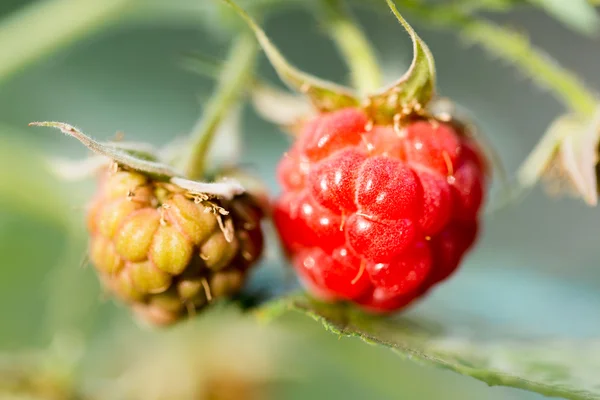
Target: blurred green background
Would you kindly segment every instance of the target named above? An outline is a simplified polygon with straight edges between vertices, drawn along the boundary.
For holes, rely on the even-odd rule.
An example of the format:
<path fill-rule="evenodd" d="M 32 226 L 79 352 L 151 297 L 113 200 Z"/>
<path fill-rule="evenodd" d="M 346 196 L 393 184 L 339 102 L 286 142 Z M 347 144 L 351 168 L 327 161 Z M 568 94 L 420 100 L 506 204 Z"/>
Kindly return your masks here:
<path fill-rule="evenodd" d="M 192 51 L 224 58 L 230 38 L 218 14 L 207 14 L 200 5 L 195 12 L 165 13 L 164 18 L 149 17 L 105 28 L 18 71 L 0 84 L 0 350 L 7 352 L 46 346 L 56 332 L 79 327 L 93 344 L 109 342 L 115 330 L 132 330 L 142 337 L 151 333 L 130 321 L 127 311 L 104 299 L 91 269 L 80 267 L 86 243 L 81 221 L 83 208 L 93 188 L 92 183 L 63 183 L 50 173 L 43 157 L 59 156 L 81 158 L 87 154 L 83 147 L 53 131 L 25 127 L 33 120 L 68 121 L 96 138 L 110 140 L 118 130 L 124 132 L 126 139 L 162 145 L 191 130 L 214 83 L 181 68 L 180 57 Z M 522 201 L 486 217 L 485 230 L 479 244 L 455 278 L 409 312 L 441 319 L 462 318 L 510 331 L 574 337 L 595 337 L 600 333 L 600 281 L 597 209 L 589 209 L 579 201 L 550 199 L 538 188 Z M 289 315 L 277 324 L 293 336 L 278 367 L 294 371 L 294 377 L 277 386 L 276 398 L 287 399 L 535 399 L 541 396 L 514 389 L 489 387 L 476 380 L 445 371 L 421 367 L 386 350 L 346 338 L 338 339 L 304 317 Z M 554 118 L 564 111 L 559 103 L 503 62 L 494 59 L 476 47 L 467 47 L 453 34 L 427 26 L 407 16 L 431 48 L 437 60 L 439 93 L 452 98 L 474 114 L 512 174 Z M 306 7 L 294 6 L 270 15 L 265 29 L 294 64 L 318 76 L 338 81 L 346 80 L 345 67 L 321 26 Z M 539 11 L 525 7 L 513 12 L 492 18 L 527 31 L 534 42 L 585 79 L 595 89 L 600 88 L 600 39 L 579 36 Z M 286 137 L 247 108 L 243 121 L 245 148 L 243 159 L 277 193 L 273 167 L 289 143 Z M 410 41 L 390 14 L 360 11 L 360 20 L 375 45 L 389 80 L 405 72 L 412 56 Z M 14 0 L 0 2 L 0 15 L 5 16 L 31 2 Z M 282 261 L 265 263 L 261 275 L 281 274 Z M 274 72 L 261 57 L 260 74 L 276 82 Z M 84 357 L 83 371 L 97 367 L 92 351 Z M 14 37 L 14 47 L 29 43 L 25 36 Z M 109 344 L 116 358 L 122 357 L 118 343 Z M 198 324 L 220 323 L 217 319 L 200 320 Z M 21 33 L 42 28 L 34 24 Z"/>

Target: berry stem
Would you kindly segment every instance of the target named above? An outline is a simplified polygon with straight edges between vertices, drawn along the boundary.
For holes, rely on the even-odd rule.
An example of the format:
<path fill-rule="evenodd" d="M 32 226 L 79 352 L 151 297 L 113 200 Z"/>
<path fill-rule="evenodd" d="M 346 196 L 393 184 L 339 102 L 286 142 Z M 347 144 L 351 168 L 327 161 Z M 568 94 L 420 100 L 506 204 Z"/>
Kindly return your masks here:
<path fill-rule="evenodd" d="M 350 69 L 351 77 L 353 85 L 361 95 L 365 95 L 380 88 L 382 84 L 382 74 L 372 45 L 365 36 L 363 31 L 342 0 L 322 0 L 324 10 L 320 14 L 328 28 L 329 32 L 337 47 Z"/>
<path fill-rule="evenodd" d="M 233 44 L 211 101 L 206 106 L 205 111 L 194 127 L 190 137 L 189 154 L 185 159 L 184 170 L 187 177 L 193 180 L 202 178 L 206 168 L 205 159 L 220 124 L 230 109 L 246 91 L 247 87 L 251 84 L 258 50 L 258 46 L 252 35 L 248 32 L 240 35 Z"/>

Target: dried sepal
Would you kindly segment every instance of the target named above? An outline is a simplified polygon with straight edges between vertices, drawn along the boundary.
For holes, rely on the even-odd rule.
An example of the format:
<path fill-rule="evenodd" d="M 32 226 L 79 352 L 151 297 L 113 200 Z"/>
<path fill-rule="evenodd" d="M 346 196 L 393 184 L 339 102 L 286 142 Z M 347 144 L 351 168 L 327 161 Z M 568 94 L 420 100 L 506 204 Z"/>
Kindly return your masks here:
<path fill-rule="evenodd" d="M 158 150 L 151 145 L 147 143 L 139 142 L 115 141 L 104 142 L 104 145 L 115 149 L 123 151 L 128 154 L 144 160 L 151 161 L 159 161 L 160 158 Z"/>
<path fill-rule="evenodd" d="M 433 55 L 427 45 L 417 34 L 407 21 L 400 14 L 392 0 L 386 0 L 389 7 L 399 22 L 407 31 L 413 43 L 413 60 L 407 72 L 389 87 L 369 97 L 369 105 L 371 109 L 376 109 L 381 119 L 385 120 L 396 115 L 407 115 L 420 112 L 425 108 L 434 96 L 435 92 L 435 64 Z"/>
<path fill-rule="evenodd" d="M 56 128 L 68 135 L 77 139 L 84 145 L 95 153 L 109 158 L 115 161 L 117 164 L 122 165 L 134 170 L 146 173 L 155 177 L 164 179 L 173 177 L 181 174 L 176 170 L 170 166 L 157 161 L 149 160 L 150 156 L 148 153 L 142 152 L 138 149 L 134 151 L 118 145 L 117 142 L 108 143 L 101 143 L 86 135 L 76 128 L 66 123 L 47 121 L 45 122 L 33 122 L 28 125 L 33 126 L 39 126 Z M 140 157 L 140 153 L 144 154 L 144 158 Z"/>
<path fill-rule="evenodd" d="M 545 181 L 547 189 L 553 193 L 568 193 L 581 198 L 590 206 L 596 206 L 598 201 L 598 179 L 596 170 L 598 166 L 598 150 L 600 139 L 600 107 L 591 119 L 574 114 L 565 115 L 553 122 L 544 136 L 521 167 L 518 173 L 519 184 L 524 188 L 531 187 L 541 179 Z"/>
<path fill-rule="evenodd" d="M 221 198 L 229 200 L 236 196 L 244 193 L 245 189 L 239 181 L 229 178 L 223 178 L 223 180 L 219 182 L 202 182 L 194 181 L 179 177 L 173 177 L 170 181 L 174 184 L 194 195 L 207 195 Z"/>
<path fill-rule="evenodd" d="M 260 44 L 280 78 L 292 89 L 300 92 L 306 95 L 317 109 L 323 111 L 329 111 L 347 107 L 358 106 L 359 102 L 352 90 L 346 87 L 326 81 L 305 73 L 290 64 L 272 42 L 258 24 L 246 11 L 230 0 L 222 0 L 234 9 L 236 13 L 242 17 L 247 24 L 252 30 Z"/>
<path fill-rule="evenodd" d="M 270 214 L 271 202 L 269 196 L 269 189 L 265 182 L 238 166 L 231 166 L 226 168 L 222 168 L 215 177 L 216 182 L 221 182 L 224 180 L 227 182 L 235 181 L 242 185 L 246 192 L 251 194 L 255 201 L 257 206 L 262 210 L 263 214 L 268 215 Z"/>
<path fill-rule="evenodd" d="M 99 156 L 83 161 L 70 162 L 66 161 L 54 162 L 53 169 L 62 176 L 73 179 L 80 179 L 88 176 L 112 163 L 130 170 L 142 173 L 156 180 L 168 181 L 193 195 L 199 195 L 203 197 L 216 197 L 228 200 L 245 192 L 244 188 L 237 180 L 224 178 L 219 182 L 203 182 L 191 180 L 184 177 L 182 173 L 159 159 L 160 152 L 155 151 L 150 145 L 130 142 L 115 142 L 101 143 L 91 138 L 76 128 L 68 124 L 59 122 L 32 122 L 31 126 L 47 126 L 57 128 L 64 133 L 77 139 L 83 144 Z"/>

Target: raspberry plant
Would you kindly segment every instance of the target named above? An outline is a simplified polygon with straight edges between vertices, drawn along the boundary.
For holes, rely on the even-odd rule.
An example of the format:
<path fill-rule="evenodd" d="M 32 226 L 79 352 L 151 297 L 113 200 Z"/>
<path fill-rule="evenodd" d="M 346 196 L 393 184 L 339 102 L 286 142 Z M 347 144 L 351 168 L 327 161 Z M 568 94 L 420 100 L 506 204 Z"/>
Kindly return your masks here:
<path fill-rule="evenodd" d="M 294 144 L 281 160 L 277 174 L 284 193 L 274 201 L 274 219 L 288 255 L 311 294 L 284 294 L 259 305 L 251 313 L 268 320 L 291 308 L 321 321 L 328 330 L 383 345 L 422 364 L 446 368 L 494 385 L 507 385 L 565 398 L 586 399 L 598 398 L 598 350 L 595 342 L 553 341 L 545 337 L 511 338 L 500 329 L 491 337 L 479 326 L 465 321 L 457 309 L 432 316 L 422 307 L 394 317 L 372 315 L 403 310 L 427 295 L 456 271 L 479 235 L 484 199 L 497 200 L 486 194 L 496 160 L 474 124 L 437 96 L 433 56 L 391 2 L 387 2 L 414 41 L 414 61 L 406 76 L 382 90 L 380 67 L 369 42 L 339 0 L 286 1 L 286 5 L 312 7 L 350 67 L 351 88 L 317 79 L 292 67 L 268 40 L 266 34 L 242 11 L 282 79 L 304 96 L 296 97 L 272 88 L 254 71 L 254 42 L 243 33 L 220 77 L 218 88 L 186 146 L 174 146 L 174 152 L 156 151 L 138 143 L 96 142 L 65 123 L 43 123 L 61 129 L 101 155 L 65 171 L 74 177 L 90 166 L 99 175 L 99 188 L 88 212 L 91 258 L 107 291 L 129 305 L 135 314 L 156 325 L 182 322 L 172 329 L 154 332 L 154 341 L 141 345 L 141 332 L 134 329 L 129 347 L 140 346 L 139 354 L 109 358 L 117 362 L 132 361 L 122 380 L 99 391 L 64 377 L 80 366 L 73 360 L 63 365 L 54 358 L 35 362 L 17 371 L 0 372 L 0 388 L 10 395 L 69 398 L 115 398 L 247 396 L 262 398 L 265 382 L 278 377 L 273 355 L 230 350 L 241 341 L 215 341 L 194 323 L 214 324 L 203 308 L 213 298 L 238 293 L 262 247 L 262 234 L 256 226 L 265 213 L 264 194 L 257 194 L 226 167 L 223 172 L 230 181 L 212 183 L 224 161 L 236 160 L 222 144 L 214 145 L 217 127 L 234 115 L 242 95 L 251 94 L 258 112 L 294 135 Z M 558 118 L 518 173 L 510 201 L 543 178 L 554 191 L 574 193 L 592 206 L 597 204 L 598 133 L 597 100 L 576 77 L 532 47 L 524 35 L 480 18 L 475 11 L 502 12 L 516 4 L 535 4 L 587 35 L 597 30 L 596 15 L 585 0 L 572 1 L 565 9 L 553 1 L 462 1 L 433 4 L 424 1 L 397 0 L 397 8 L 437 29 L 450 29 L 507 61 L 545 87 L 568 108 L 566 115 Z M 32 61 L 36 53 L 45 54 L 105 24 L 110 26 L 142 16 L 154 20 L 192 15 L 211 9 L 207 25 L 217 25 L 221 33 L 239 29 L 234 15 L 212 3 L 111 0 L 106 2 L 53 0 L 0 29 L 0 48 L 6 48 L 6 62 L 0 63 L 0 80 Z M 16 208 L 37 207 L 37 213 L 51 221 L 72 220 L 68 204 L 54 192 L 72 193 L 56 181 L 45 187 L 30 176 L 9 174 L 25 161 L 3 143 L 0 150 L 7 165 L 0 180 L 0 199 L 6 192 Z M 67 304 L 97 302 L 86 293 L 68 288 L 66 269 L 54 278 L 58 283 L 47 309 Z M 270 0 L 266 10 L 260 1 L 239 2 L 255 13 L 283 6 L 284 1 Z M 6 46 L 9 41 L 24 36 L 22 28 L 33 35 L 37 46 Z M 50 14 L 61 31 L 30 30 Z M 73 315 L 59 329 L 84 331 Z M 355 5 L 383 11 L 384 1 L 362 2 Z M 262 368 L 240 369 L 241 362 L 225 362 L 239 357 Z M 81 241 L 82 233 L 67 225 L 73 242 Z M 67 255 L 62 264 L 77 265 L 79 255 Z M 39 365 L 60 365 L 63 370 L 49 372 Z M 31 192 L 48 192 L 43 205 Z M 252 338 L 257 349 L 269 349 L 260 339 Z M 165 371 L 178 369 L 176 384 Z M 135 225 L 136 235 L 126 234 L 128 225 Z M 495 296 L 511 296 L 513 287 Z M 204 311 L 192 321 L 181 321 Z M 196 364 L 201 357 L 208 369 Z M 282 283 L 269 292 L 281 292 Z"/>

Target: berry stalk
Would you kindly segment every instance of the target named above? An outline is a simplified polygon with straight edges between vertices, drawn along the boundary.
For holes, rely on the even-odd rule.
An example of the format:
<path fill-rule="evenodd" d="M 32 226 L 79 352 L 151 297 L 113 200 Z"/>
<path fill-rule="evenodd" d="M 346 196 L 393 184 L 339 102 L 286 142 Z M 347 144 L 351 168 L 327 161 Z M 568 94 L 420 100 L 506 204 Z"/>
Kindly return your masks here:
<path fill-rule="evenodd" d="M 237 38 L 232 47 L 219 80 L 218 86 L 213 96 L 201 118 L 193 129 L 189 143 L 189 153 L 184 159 L 183 169 L 188 179 L 202 179 L 206 170 L 205 159 L 221 121 L 227 116 L 228 112 L 244 93 L 247 86 L 252 82 L 258 47 L 251 33 L 243 33 Z"/>
<path fill-rule="evenodd" d="M 319 13 L 328 27 L 329 32 L 350 70 L 353 85 L 362 96 L 374 91 L 382 86 L 382 74 L 371 44 L 364 34 L 360 26 L 354 19 L 342 0 L 323 0 L 323 12 Z"/>

